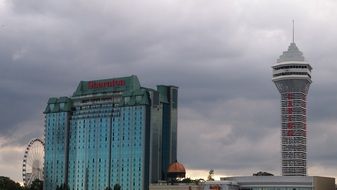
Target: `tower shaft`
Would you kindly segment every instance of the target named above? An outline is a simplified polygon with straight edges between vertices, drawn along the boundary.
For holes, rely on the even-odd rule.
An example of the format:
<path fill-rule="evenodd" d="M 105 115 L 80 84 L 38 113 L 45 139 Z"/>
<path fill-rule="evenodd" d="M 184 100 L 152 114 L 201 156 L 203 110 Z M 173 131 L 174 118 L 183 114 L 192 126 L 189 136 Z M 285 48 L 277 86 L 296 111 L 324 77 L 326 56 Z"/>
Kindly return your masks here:
<path fill-rule="evenodd" d="M 298 91 L 289 91 L 287 92 L 281 92 L 281 139 L 282 171 L 282 175 L 287 176 L 304 176 L 307 174 L 306 167 L 306 159 L 307 161 L 306 149 L 306 94 L 302 92 Z"/>

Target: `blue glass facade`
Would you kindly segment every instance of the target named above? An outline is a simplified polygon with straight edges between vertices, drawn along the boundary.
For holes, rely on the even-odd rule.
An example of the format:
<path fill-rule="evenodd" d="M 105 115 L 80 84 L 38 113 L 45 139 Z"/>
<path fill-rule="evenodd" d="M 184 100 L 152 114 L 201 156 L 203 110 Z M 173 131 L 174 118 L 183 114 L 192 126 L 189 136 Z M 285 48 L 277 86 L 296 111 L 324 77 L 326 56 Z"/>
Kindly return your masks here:
<path fill-rule="evenodd" d="M 67 149 L 67 133 L 69 121 L 69 114 L 68 110 L 66 106 L 71 101 L 67 98 L 64 97 L 59 99 L 51 98 L 48 102 L 48 113 L 46 113 L 45 122 L 45 161 L 44 172 L 46 184 L 45 189 L 55 189 L 58 184 L 62 184 L 66 183 L 67 171 L 67 162 L 66 155 L 68 154 Z"/>
<path fill-rule="evenodd" d="M 99 190 L 119 184 L 125 190 L 139 190 L 148 189 L 149 183 L 158 181 L 164 177 L 160 171 L 164 170 L 162 160 L 170 160 L 168 152 L 177 152 L 172 149 L 161 151 L 163 142 L 167 135 L 171 138 L 175 135 L 163 130 L 164 118 L 171 118 L 170 113 L 163 112 L 164 99 L 168 99 L 165 94 L 158 91 L 141 87 L 136 76 L 94 81 L 82 81 L 71 98 L 50 98 L 45 113 L 46 118 L 45 127 L 46 154 L 45 159 L 45 189 L 51 190 L 63 184 L 68 185 L 71 190 Z M 170 86 L 162 86 L 162 88 L 178 88 Z M 167 153 L 163 157 L 162 152 Z"/>

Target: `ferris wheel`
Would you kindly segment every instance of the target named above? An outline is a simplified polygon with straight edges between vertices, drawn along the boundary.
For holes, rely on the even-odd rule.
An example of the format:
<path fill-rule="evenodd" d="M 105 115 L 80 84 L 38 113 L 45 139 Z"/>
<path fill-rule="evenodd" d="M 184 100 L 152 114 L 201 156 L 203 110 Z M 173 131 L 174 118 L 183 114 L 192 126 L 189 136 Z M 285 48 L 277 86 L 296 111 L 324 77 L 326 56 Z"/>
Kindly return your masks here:
<path fill-rule="evenodd" d="M 41 139 L 35 138 L 30 141 L 25 151 L 23 160 L 22 171 L 23 181 L 25 186 L 30 186 L 34 180 L 38 179 L 42 181 L 43 181 L 43 176 L 44 156 L 44 143 Z"/>

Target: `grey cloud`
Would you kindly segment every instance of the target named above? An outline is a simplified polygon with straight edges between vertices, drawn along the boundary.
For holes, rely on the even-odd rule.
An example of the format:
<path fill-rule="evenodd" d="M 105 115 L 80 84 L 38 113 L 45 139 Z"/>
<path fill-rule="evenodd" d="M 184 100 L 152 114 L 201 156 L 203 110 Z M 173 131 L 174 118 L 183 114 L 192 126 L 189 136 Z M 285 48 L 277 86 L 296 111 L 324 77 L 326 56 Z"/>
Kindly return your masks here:
<path fill-rule="evenodd" d="M 278 172 L 278 167 L 274 164 L 279 161 L 278 153 L 279 151 L 279 126 L 271 125 L 274 111 L 267 115 L 264 112 L 259 115 L 257 113 L 261 110 L 273 110 L 276 106 L 269 101 L 260 102 L 241 100 L 234 100 L 231 102 L 219 103 L 215 103 L 208 106 L 204 104 L 199 108 L 195 107 L 194 111 L 184 110 L 180 112 L 185 119 L 179 131 L 180 136 L 183 141 L 180 145 L 182 146 L 181 151 L 181 159 L 187 163 L 191 167 L 206 170 L 212 168 L 220 168 L 229 170 L 238 169 L 238 170 L 250 167 L 273 168 Z M 189 147 L 193 147 L 198 151 L 191 151 Z M 204 118 L 198 121 L 197 118 Z"/>

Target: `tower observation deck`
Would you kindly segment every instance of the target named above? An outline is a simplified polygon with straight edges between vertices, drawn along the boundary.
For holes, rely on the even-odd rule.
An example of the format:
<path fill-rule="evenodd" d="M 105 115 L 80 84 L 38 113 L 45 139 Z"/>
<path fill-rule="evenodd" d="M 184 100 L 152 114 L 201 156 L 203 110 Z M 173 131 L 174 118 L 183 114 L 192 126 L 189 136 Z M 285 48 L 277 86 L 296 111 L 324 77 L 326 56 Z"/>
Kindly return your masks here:
<path fill-rule="evenodd" d="M 282 171 L 283 176 L 307 176 L 306 161 L 307 160 L 306 141 L 306 99 L 311 82 L 311 73 L 312 67 L 305 59 L 302 53 L 293 41 L 286 52 L 285 50 L 282 55 L 277 60 L 276 64 L 272 66 L 273 72 L 273 77 L 272 79 L 281 95 L 281 137 Z"/>

